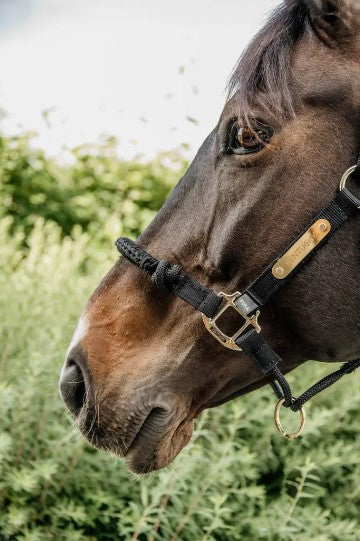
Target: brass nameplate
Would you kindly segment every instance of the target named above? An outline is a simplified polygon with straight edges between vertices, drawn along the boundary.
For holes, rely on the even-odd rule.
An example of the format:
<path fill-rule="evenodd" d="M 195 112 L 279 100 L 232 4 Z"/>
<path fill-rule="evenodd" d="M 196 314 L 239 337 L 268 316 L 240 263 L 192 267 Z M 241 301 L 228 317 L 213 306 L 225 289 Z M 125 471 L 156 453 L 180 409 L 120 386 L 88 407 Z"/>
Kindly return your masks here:
<path fill-rule="evenodd" d="M 295 242 L 293 246 L 276 262 L 272 268 L 272 273 L 274 277 L 280 280 L 286 278 L 299 264 L 329 233 L 331 229 L 331 225 L 329 221 L 325 219 L 319 219 L 303 234 L 299 240 Z"/>

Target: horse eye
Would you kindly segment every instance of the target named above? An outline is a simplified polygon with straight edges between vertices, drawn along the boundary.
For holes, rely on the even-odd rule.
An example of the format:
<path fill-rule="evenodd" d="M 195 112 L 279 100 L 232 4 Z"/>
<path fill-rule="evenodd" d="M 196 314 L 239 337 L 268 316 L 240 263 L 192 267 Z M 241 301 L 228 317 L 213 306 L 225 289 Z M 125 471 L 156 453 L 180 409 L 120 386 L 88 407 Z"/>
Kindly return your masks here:
<path fill-rule="evenodd" d="M 227 145 L 227 153 L 245 155 L 260 151 L 270 140 L 274 132 L 271 127 L 263 124 L 255 120 L 252 126 L 246 125 L 240 126 L 237 121 L 233 122 L 230 127 Z"/>

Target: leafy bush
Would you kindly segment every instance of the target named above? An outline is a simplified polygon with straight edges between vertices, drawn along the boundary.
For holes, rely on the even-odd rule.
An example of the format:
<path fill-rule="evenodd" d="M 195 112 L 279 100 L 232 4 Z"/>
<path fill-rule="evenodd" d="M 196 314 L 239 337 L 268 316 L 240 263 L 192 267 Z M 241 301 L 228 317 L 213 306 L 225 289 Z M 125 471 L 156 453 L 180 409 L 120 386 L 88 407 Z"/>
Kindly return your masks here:
<path fill-rule="evenodd" d="M 116 158 L 116 141 L 111 138 L 101 146 L 85 146 L 69 151 L 68 159 L 70 165 L 61 165 L 45 156 L 43 152 L 30 147 L 31 134 L 9 138 L 0 138 L 0 199 L 2 203 L 0 216 L 13 216 L 13 227 L 23 227 L 28 234 L 39 216 L 60 226 L 63 235 L 69 235 L 75 226 L 79 226 L 83 230 L 105 236 L 120 234 L 136 236 L 142 231 L 165 200 L 170 190 L 187 165 L 179 153 L 162 153 L 154 160 L 150 162 L 121 161 Z"/>
<path fill-rule="evenodd" d="M 101 251 L 86 234 L 62 240 L 60 227 L 38 218 L 28 240 L 29 248 L 26 255 L 22 252 L 23 234 L 10 235 L 11 223 L 7 217 L 1 221 L 0 234 L 2 257 L 0 312 L 1 316 L 0 393 L 2 412 L 0 419 L 0 538 L 31 541 L 55 539 L 59 541 L 94 540 L 231 540 L 302 540 L 314 537 L 317 541 L 358 539 L 359 528 L 360 484 L 358 410 L 360 391 L 358 380 L 352 377 L 315 400 L 310 407 L 308 429 L 301 441 L 285 442 L 275 433 L 272 421 L 273 395 L 265 389 L 204 414 L 198 422 L 193 442 L 171 468 L 142 479 L 136 479 L 126 471 L 123 463 L 91 448 L 71 428 L 71 422 L 58 396 L 57 381 L 65 351 L 84 301 L 117 256 L 107 244 Z M 310 365 L 291 376 L 294 387 L 305 388 L 324 369 Z M 91 261 L 86 275 L 79 271 L 85 258 Z"/>
<path fill-rule="evenodd" d="M 145 478 L 136 478 L 126 470 L 122 462 L 91 448 L 78 435 L 58 396 L 57 382 L 66 349 L 82 306 L 92 290 L 117 258 L 110 239 L 101 242 L 92 232 L 101 224 L 103 204 L 107 221 L 113 219 L 120 203 L 114 201 L 119 164 L 111 165 L 108 157 L 92 156 L 75 163 L 72 170 L 81 170 L 78 176 L 44 158 L 38 174 L 34 162 L 21 174 L 22 153 L 35 156 L 24 141 L 17 140 L 17 154 L 10 159 L 18 173 L 8 173 L 2 157 L 4 176 L 1 186 L 3 197 L 11 197 L 0 223 L 1 268 L 0 275 L 0 404 L 0 539 L 26 541 L 130 541 L 238 541 L 304 541 L 312 538 L 318 541 L 359 540 L 360 473 L 358 411 L 360 388 L 358 377 L 348 378 L 314 400 L 309 407 L 307 431 L 300 441 L 286 442 L 275 433 L 272 421 L 274 395 L 266 388 L 201 415 L 192 442 L 171 467 Z M 137 175 L 145 165 L 123 164 L 122 194 L 127 194 L 134 209 L 134 222 L 123 226 L 125 231 L 135 233 L 149 217 L 146 200 L 152 194 L 152 184 L 141 193 L 142 182 Z M 159 205 L 172 182 L 174 173 L 157 162 L 146 166 L 152 173 L 158 199 L 149 205 L 152 209 Z M 289 375 L 294 389 L 303 389 L 329 368 L 310 364 Z M 48 208 L 30 197 L 38 188 L 50 205 L 53 196 L 60 206 L 50 214 Z M 69 203 L 64 194 L 82 193 L 87 202 Z M 110 175 L 112 190 L 108 193 L 103 173 L 112 168 L 117 172 Z M 94 188 L 87 193 L 85 170 L 91 171 L 88 182 Z M 74 225 L 80 223 L 79 218 L 83 215 L 82 230 Z M 9 153 L 12 142 L 3 143 Z"/>

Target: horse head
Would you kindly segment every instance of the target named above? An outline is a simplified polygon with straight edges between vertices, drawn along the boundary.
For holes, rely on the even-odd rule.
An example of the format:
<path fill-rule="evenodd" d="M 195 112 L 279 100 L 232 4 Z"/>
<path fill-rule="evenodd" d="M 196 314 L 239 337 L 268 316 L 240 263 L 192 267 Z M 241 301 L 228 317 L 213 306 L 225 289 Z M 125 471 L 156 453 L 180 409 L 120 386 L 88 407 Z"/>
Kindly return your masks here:
<path fill-rule="evenodd" d="M 217 125 L 204 142 L 189 168 L 138 243 L 158 259 L 168 259 L 200 282 L 216 291 L 243 291 L 285 245 L 336 193 L 340 175 L 356 160 L 360 138 L 360 13 L 356 0 L 288 0 L 279 7 L 242 56 L 232 75 L 228 99 Z M 61 378 L 61 393 L 85 437 L 95 446 L 126 457 L 128 466 L 136 472 L 147 472 L 168 465 L 191 438 L 194 420 L 204 409 L 213 407 L 258 388 L 269 381 L 244 354 L 225 348 L 208 333 L 199 314 L 179 299 L 162 291 L 137 268 L 122 257 L 99 285 L 85 307 L 70 345 Z M 328 362 L 354 359 L 360 351 L 358 224 L 356 218 L 335 235 L 305 269 L 278 293 L 260 314 L 263 332 L 271 346 L 284 358 L 282 369 L 286 373 L 310 358 Z M 225 316 L 225 324 L 232 325 L 231 317 Z"/>

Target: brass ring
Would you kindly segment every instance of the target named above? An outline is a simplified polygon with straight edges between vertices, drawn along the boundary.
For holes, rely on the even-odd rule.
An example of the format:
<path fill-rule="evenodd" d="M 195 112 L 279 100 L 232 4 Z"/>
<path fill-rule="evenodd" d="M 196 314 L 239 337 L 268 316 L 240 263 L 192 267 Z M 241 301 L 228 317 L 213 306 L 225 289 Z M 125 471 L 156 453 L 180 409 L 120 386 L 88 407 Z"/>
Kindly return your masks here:
<path fill-rule="evenodd" d="M 341 179 L 340 182 L 339 190 L 342 191 L 346 186 L 347 181 L 348 179 L 353 173 L 356 170 L 357 166 L 353 166 L 346 170 Z"/>
<path fill-rule="evenodd" d="M 290 434 L 286 433 L 281 424 L 280 419 L 280 410 L 285 401 L 285 398 L 281 398 L 278 402 L 275 408 L 274 415 L 274 419 L 276 427 L 280 434 L 285 438 L 291 440 L 296 439 L 302 432 L 304 428 L 306 420 L 306 415 L 304 407 L 301 407 L 300 412 L 300 422 L 298 428 L 294 433 Z"/>

